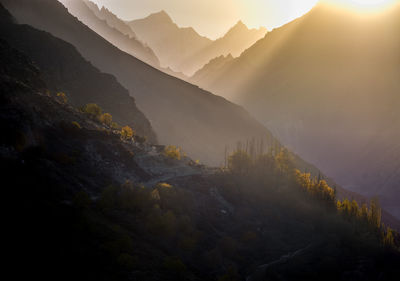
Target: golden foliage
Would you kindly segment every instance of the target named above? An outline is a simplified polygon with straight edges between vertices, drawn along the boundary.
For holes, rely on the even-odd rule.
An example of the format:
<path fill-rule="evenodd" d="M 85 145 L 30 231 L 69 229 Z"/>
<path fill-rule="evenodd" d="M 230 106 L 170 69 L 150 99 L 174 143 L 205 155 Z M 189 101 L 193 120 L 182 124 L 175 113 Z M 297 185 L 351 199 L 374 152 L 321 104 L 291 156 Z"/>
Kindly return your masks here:
<path fill-rule="evenodd" d="M 96 104 L 92 103 L 88 104 L 86 104 L 82 109 L 83 112 L 88 114 L 93 117 L 97 118 L 101 118 L 100 117 L 102 113 L 102 108 Z"/>
<path fill-rule="evenodd" d="M 322 200 L 333 202 L 335 201 L 335 193 L 334 189 L 329 186 L 325 180 L 311 180 L 311 175 L 308 173 L 302 173 L 298 170 L 296 170 L 295 173 L 297 182 L 301 188 L 313 196 Z"/>
<path fill-rule="evenodd" d="M 121 129 L 121 138 L 126 140 L 130 139 L 134 136 L 134 132 L 133 129 L 128 126 L 126 126 Z"/>
<path fill-rule="evenodd" d="M 101 115 L 99 119 L 101 123 L 102 123 L 110 127 L 111 127 L 112 123 L 113 123 L 112 120 L 112 115 L 108 113 L 105 113 Z"/>
<path fill-rule="evenodd" d="M 80 129 L 82 128 L 80 124 L 78 122 L 74 121 L 70 123 L 75 127 L 75 128 Z"/>
<path fill-rule="evenodd" d="M 180 148 L 176 147 L 177 146 L 169 145 L 171 146 L 166 146 L 164 150 L 164 155 L 169 158 L 179 160 L 181 159 L 181 153 Z"/>
<path fill-rule="evenodd" d="M 157 183 L 157 188 L 160 188 L 169 189 L 173 188 L 173 186 L 167 183 L 159 183 L 158 185 Z"/>
<path fill-rule="evenodd" d="M 66 94 L 62 92 L 59 92 L 56 94 L 57 98 L 61 103 L 66 104 L 68 101 Z"/>

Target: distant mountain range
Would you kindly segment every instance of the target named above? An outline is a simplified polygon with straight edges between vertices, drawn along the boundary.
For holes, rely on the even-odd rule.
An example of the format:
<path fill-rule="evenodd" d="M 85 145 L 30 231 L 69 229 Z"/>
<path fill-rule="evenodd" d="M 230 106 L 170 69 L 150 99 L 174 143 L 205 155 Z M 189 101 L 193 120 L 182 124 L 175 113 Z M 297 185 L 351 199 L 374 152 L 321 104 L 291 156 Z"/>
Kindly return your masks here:
<path fill-rule="evenodd" d="M 200 35 L 192 28 L 182 28 L 175 24 L 169 15 L 164 11 L 152 14 L 145 18 L 126 22 L 122 20 L 105 7 L 100 8 L 94 3 L 89 0 L 60 0 L 69 10 L 69 12 L 75 16 L 82 22 L 118 48 L 136 57 L 168 74 L 184 80 L 189 80 L 188 76 L 192 75 L 211 60 L 218 57 L 231 55 L 235 57 L 239 56 L 242 52 L 267 34 L 266 28 L 249 29 L 240 21 L 222 37 L 214 41 Z"/>
<path fill-rule="evenodd" d="M 195 74 L 191 81 L 206 89 L 210 90 L 244 106 L 277 135 L 279 139 L 307 160 L 315 164 L 335 179 L 343 186 L 370 196 L 379 194 L 384 205 L 400 218 L 400 83 L 400 6 L 395 7 L 381 15 L 363 15 L 333 7 L 319 4 L 305 16 L 271 32 L 236 59 L 220 59 L 213 61 Z"/>
<path fill-rule="evenodd" d="M 118 49 L 68 13 L 67 9 L 58 1 L 48 0 L 0 0 L 16 18 L 19 23 L 29 24 L 39 29 L 44 30 L 74 45 L 80 53 L 96 67 L 102 71 L 114 75 L 121 84 L 128 89 L 130 93 L 135 99 L 139 108 L 148 117 L 160 143 L 180 146 L 193 158 L 212 165 L 219 165 L 224 162 L 225 145 L 235 146 L 237 141 L 258 137 L 270 136 L 270 132 L 240 107 L 188 83 L 167 75 Z"/>
<path fill-rule="evenodd" d="M 159 67 L 160 64 L 158 59 L 151 48 L 150 48 L 137 39 L 133 31 L 113 14 L 104 8 L 100 10 L 94 3 L 86 0 L 60 0 L 68 9 L 71 14 L 75 16 L 86 25 L 98 34 L 117 47 L 121 50 L 155 67 Z"/>
<path fill-rule="evenodd" d="M 231 54 L 236 57 L 247 48 L 263 37 L 267 32 L 266 28 L 254 29 L 249 29 L 240 21 L 221 38 L 214 41 L 199 35 L 192 27 L 182 28 L 175 24 L 171 18 L 164 10 L 160 12 L 153 14 L 144 19 L 134 20 L 127 23 L 137 35 L 139 39 L 149 45 L 154 51 L 160 60 L 162 67 L 168 67 L 177 72 L 182 72 L 189 77 L 212 59 L 221 55 L 226 55 Z"/>

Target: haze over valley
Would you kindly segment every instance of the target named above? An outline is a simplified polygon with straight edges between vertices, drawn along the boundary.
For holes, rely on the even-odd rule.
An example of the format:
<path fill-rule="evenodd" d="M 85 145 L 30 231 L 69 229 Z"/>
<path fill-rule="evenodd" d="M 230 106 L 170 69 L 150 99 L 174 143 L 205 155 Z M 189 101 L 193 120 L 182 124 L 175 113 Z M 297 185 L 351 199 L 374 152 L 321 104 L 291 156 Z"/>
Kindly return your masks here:
<path fill-rule="evenodd" d="M 10 222 L 12 251 L 9 260 L 18 270 L 14 273 L 17 279 L 110 281 L 114 280 L 269 281 L 336 280 L 351 281 L 399 280 L 400 272 L 400 37 L 400 3 L 395 0 L 239 0 L 235 1 L 153 0 L 0 0 L 0 168 Z"/>

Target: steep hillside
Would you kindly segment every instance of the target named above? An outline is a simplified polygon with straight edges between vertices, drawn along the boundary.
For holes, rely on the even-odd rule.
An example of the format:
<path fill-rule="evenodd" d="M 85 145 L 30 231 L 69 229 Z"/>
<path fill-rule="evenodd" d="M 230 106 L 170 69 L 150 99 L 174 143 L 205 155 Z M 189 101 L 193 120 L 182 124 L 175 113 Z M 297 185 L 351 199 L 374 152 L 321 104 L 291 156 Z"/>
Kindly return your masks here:
<path fill-rule="evenodd" d="M 216 76 L 220 74 L 221 69 L 225 69 L 228 65 L 230 63 L 234 61 L 234 57 L 232 55 L 228 55 L 226 56 L 220 56 L 215 58 L 210 61 L 200 69 L 191 77 L 188 79 L 193 83 L 199 85 L 206 85 L 207 81 L 212 80 Z"/>
<path fill-rule="evenodd" d="M 110 16 L 106 19 L 98 18 L 96 15 L 102 14 L 103 10 L 96 13 L 91 10 L 87 5 L 84 0 L 60 0 L 59 2 L 63 3 L 70 13 L 78 18 L 79 20 L 108 41 L 121 50 L 155 67 L 159 67 L 159 60 L 151 49 L 147 46 L 146 46 L 135 37 L 134 38 L 134 33 L 125 32 L 129 29 L 128 25 L 122 32 L 121 23 L 120 25 Z"/>
<path fill-rule="evenodd" d="M 210 75 L 204 70 L 196 83 L 206 89 L 210 90 L 244 106 L 287 145 L 307 160 L 315 164 L 343 186 L 367 195 L 380 195 L 384 203 L 393 213 L 400 217 L 399 201 L 400 163 L 399 99 L 400 82 L 400 10 L 398 6 L 380 14 L 368 15 L 326 6 L 321 4 L 303 17 L 273 31 L 236 59 L 218 70 L 209 65 Z"/>
<path fill-rule="evenodd" d="M 256 29 L 250 29 L 240 20 L 236 25 L 231 28 L 224 36 L 212 42 L 211 45 L 199 51 L 185 61 L 187 62 L 182 67 L 187 70 L 187 74 L 191 76 L 192 75 L 213 59 L 222 56 L 228 56 L 238 57 L 244 51 L 266 35 L 267 29 L 263 27 Z"/>
<path fill-rule="evenodd" d="M 169 68 L 176 72 L 181 72 L 185 73 L 190 72 L 189 68 L 183 68 L 184 65 L 188 59 L 211 44 L 212 40 L 199 35 L 193 28 L 189 27 L 182 28 L 175 24 L 168 14 L 164 11 L 153 14 L 145 18 L 128 22 L 127 23 L 137 35 L 139 39 L 147 44 L 153 49 L 160 61 L 162 67 Z"/>
<path fill-rule="evenodd" d="M 281 157 L 272 158 L 266 155 L 257 165 L 256 174 L 241 174 L 232 165 L 230 170 L 221 172 L 198 165 L 186 157 L 179 160 L 164 155 L 163 147 L 139 144 L 133 139 L 122 139 L 118 133 L 93 120 L 75 108 L 46 95 L 46 84 L 40 79 L 41 74 L 29 58 L 0 39 L 0 126 L 3 133 L 0 138 L 0 166 L 2 173 L 3 194 L 7 200 L 6 206 L 14 211 L 5 224 L 13 230 L 9 241 L 12 245 L 11 264 L 21 269 L 13 274 L 19 279 L 66 280 L 108 281 L 113 280 L 227 280 L 329 280 L 380 280 L 398 280 L 400 256 L 396 249 L 399 242 L 396 233 L 383 246 L 380 241 L 380 231 L 365 221 L 337 210 L 331 201 L 307 194 L 284 167 L 291 163 Z M 15 259 L 23 254 L 24 259 Z"/>
<path fill-rule="evenodd" d="M 35 63 L 41 70 L 42 78 L 46 83 L 51 94 L 54 95 L 59 92 L 65 92 L 68 100 L 71 104 L 77 107 L 83 106 L 89 103 L 96 103 L 107 112 L 112 114 L 114 121 L 124 126 L 128 125 L 136 130 L 140 135 L 147 136 L 150 142 L 157 142 L 157 139 L 149 121 L 137 107 L 133 98 L 129 96 L 128 91 L 119 84 L 113 76 L 102 73 L 83 58 L 72 45 L 54 37 L 48 33 L 36 30 L 28 26 L 15 24 L 13 20 L 6 20 L 8 12 L 2 9 L 0 14 L 3 19 L 0 29 L 0 37 L 14 47 L 22 51 L 33 59 Z"/>
<path fill-rule="evenodd" d="M 153 68 L 116 48 L 85 26 L 72 16 L 68 12 L 59 2 L 48 0 L 1 0 L 20 23 L 27 23 L 39 29 L 45 30 L 62 39 L 74 45 L 82 55 L 103 72 L 113 74 L 122 85 L 127 88 L 136 101 L 139 107 L 150 120 L 160 143 L 178 145 L 192 157 L 204 163 L 219 165 L 223 163 L 225 145 L 234 144 L 239 140 L 245 140 L 254 137 L 264 137 L 271 134 L 244 110 L 222 98 L 202 90 L 197 87 L 167 75 Z"/>

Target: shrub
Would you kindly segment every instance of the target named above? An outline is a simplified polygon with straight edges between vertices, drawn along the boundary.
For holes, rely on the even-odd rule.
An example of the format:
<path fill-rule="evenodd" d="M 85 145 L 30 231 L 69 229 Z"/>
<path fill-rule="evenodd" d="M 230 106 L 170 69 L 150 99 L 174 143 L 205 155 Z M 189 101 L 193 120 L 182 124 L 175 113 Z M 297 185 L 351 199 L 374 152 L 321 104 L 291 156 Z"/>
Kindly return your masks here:
<path fill-rule="evenodd" d="M 56 94 L 57 98 L 61 103 L 66 104 L 68 101 L 66 94 L 62 92 L 60 92 Z"/>
<path fill-rule="evenodd" d="M 113 123 L 112 120 L 112 115 L 108 113 L 105 113 L 100 116 L 100 122 L 110 127 L 111 127 L 112 123 Z"/>
<path fill-rule="evenodd" d="M 181 159 L 181 155 L 180 148 L 179 148 L 175 146 L 171 145 L 166 147 L 165 147 L 164 151 L 164 155 L 169 158 L 179 160 Z"/>
<path fill-rule="evenodd" d="M 159 183 L 158 185 L 157 183 L 157 188 L 160 188 L 171 189 L 173 186 L 167 183 Z"/>
<path fill-rule="evenodd" d="M 70 123 L 72 124 L 74 128 L 79 129 L 81 129 L 82 128 L 80 124 L 78 122 L 74 121 Z"/>
<path fill-rule="evenodd" d="M 115 130 L 120 130 L 122 127 L 118 124 L 116 122 L 112 122 L 111 124 L 111 128 Z"/>
<path fill-rule="evenodd" d="M 134 135 L 134 131 L 128 126 L 126 126 L 121 129 L 121 138 L 127 140 L 127 139 L 131 139 Z"/>
<path fill-rule="evenodd" d="M 102 113 L 102 108 L 96 104 L 92 103 L 88 104 L 86 104 L 82 109 L 83 112 L 91 116 L 91 117 L 100 118 L 100 117 Z"/>

